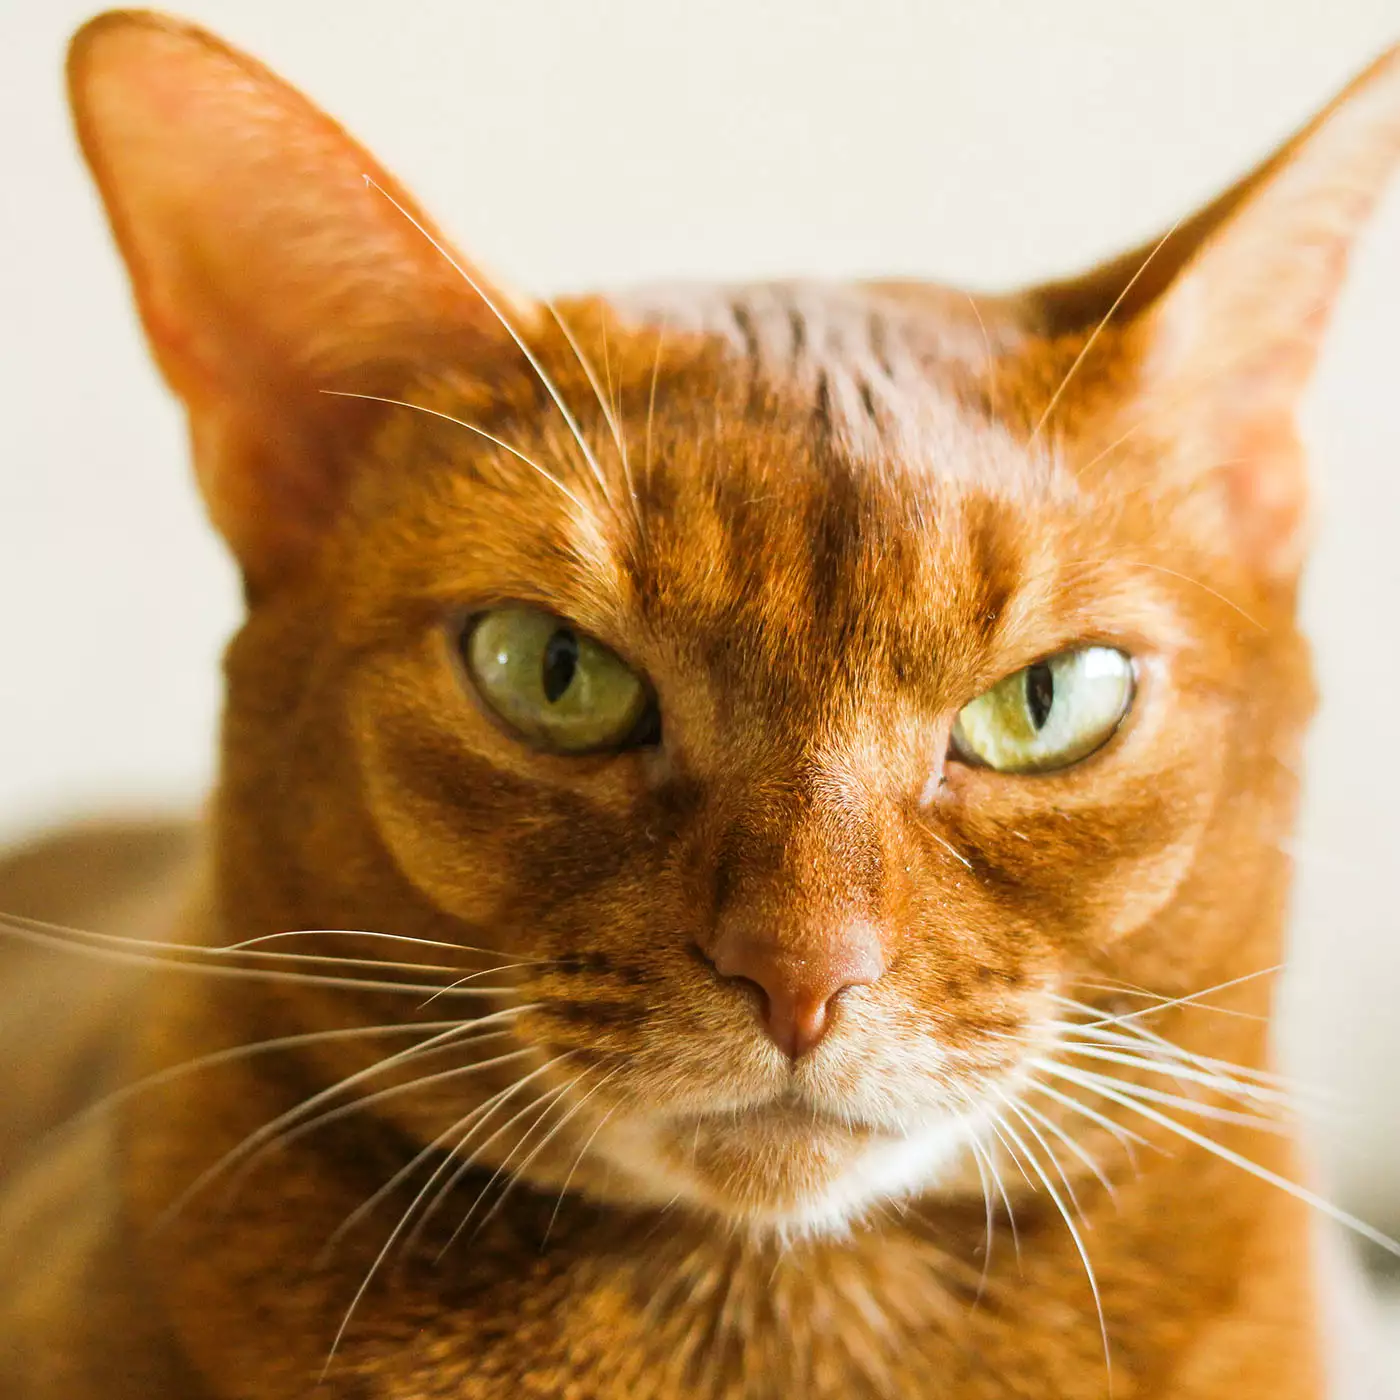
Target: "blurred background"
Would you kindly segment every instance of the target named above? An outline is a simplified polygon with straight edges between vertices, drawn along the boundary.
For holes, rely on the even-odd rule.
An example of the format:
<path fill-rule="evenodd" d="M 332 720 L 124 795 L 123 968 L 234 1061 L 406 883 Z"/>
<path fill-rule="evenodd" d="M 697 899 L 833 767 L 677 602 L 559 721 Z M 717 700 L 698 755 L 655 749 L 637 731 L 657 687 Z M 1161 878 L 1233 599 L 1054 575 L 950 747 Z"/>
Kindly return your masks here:
<path fill-rule="evenodd" d="M 929 0 L 419 0 L 393 5 L 314 0 L 185 0 L 179 9 L 255 53 L 347 123 L 479 259 L 522 286 L 544 294 L 668 277 L 917 275 L 988 289 L 1071 271 L 1155 234 L 1249 167 L 1400 33 L 1396 0 L 1173 0 L 980 0 L 977 5 Z M 218 653 L 239 615 L 235 576 L 200 514 L 187 468 L 181 421 L 147 360 L 119 266 L 70 136 L 60 77 L 66 35 L 94 10 L 90 0 L 0 0 L 0 125 L 7 153 L 0 206 L 0 842 L 79 814 L 193 806 L 210 777 L 218 700 Z M 1400 203 L 1398 180 L 1357 256 L 1304 417 L 1318 489 L 1318 543 L 1305 600 L 1325 697 L 1310 756 L 1284 1038 L 1290 1065 L 1340 1100 L 1317 1137 L 1338 1200 L 1396 1234 L 1400 1222 L 1400 907 L 1392 894 L 1400 846 Z"/>

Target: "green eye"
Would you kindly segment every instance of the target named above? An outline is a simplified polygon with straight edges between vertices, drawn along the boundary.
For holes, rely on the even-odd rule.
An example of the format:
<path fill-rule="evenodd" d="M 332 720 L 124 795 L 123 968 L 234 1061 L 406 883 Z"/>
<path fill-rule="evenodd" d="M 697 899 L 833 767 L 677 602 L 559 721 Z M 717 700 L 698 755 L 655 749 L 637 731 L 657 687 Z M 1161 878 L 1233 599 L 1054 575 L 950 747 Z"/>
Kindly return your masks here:
<path fill-rule="evenodd" d="M 1066 767 L 1090 755 L 1109 739 L 1129 709 L 1133 691 L 1133 662 L 1123 653 L 1110 647 L 1090 646 L 1060 653 L 1008 676 L 962 709 L 956 720 L 952 736 L 954 751 L 961 757 L 1002 772 L 1019 773 L 1041 772 Z"/>
<path fill-rule="evenodd" d="M 615 654 L 551 613 L 521 605 L 507 605 L 479 615 L 468 628 L 462 647 L 466 667 L 484 701 L 509 726 L 525 738 L 564 753 L 576 754 L 655 741 L 654 710 L 647 686 Z"/>

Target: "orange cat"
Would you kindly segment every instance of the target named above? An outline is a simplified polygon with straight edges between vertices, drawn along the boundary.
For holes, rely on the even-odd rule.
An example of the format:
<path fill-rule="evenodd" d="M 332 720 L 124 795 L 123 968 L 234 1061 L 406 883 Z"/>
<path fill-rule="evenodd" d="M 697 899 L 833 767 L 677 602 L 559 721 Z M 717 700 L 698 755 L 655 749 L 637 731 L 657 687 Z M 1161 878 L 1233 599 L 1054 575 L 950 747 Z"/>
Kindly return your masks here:
<path fill-rule="evenodd" d="M 25 1072 L 0 1114 L 10 1172 L 0 1218 L 0 1384 L 6 1397 L 267 1399 L 321 1393 L 356 1400 L 498 1397 L 1317 1400 L 1328 1388 L 1320 1287 L 1292 1139 L 1271 1120 L 1265 1017 L 1221 1014 L 1191 999 L 1219 986 L 1230 1011 L 1265 1013 L 1281 940 L 1297 759 L 1313 686 L 1293 617 L 1307 500 L 1292 418 L 1355 235 L 1400 150 L 1400 52 L 1385 57 L 1264 167 L 1160 240 L 1084 277 L 995 299 L 910 283 L 679 288 L 546 305 L 506 292 L 461 258 L 341 128 L 257 64 L 196 29 L 148 14 L 114 13 L 80 32 L 69 65 L 76 119 L 161 369 L 188 409 L 197 478 L 245 576 L 250 615 L 229 651 L 222 772 L 197 857 L 177 831 L 133 832 L 107 874 L 91 865 L 111 835 L 79 836 L 12 862 L 0 885 L 10 921 L 9 1000 L 37 1012 L 0 1050 Z M 23 1146 L 102 1079 L 141 1081 L 37 1150 Z M 179 915 L 143 913 L 145 889 L 180 892 Z"/>

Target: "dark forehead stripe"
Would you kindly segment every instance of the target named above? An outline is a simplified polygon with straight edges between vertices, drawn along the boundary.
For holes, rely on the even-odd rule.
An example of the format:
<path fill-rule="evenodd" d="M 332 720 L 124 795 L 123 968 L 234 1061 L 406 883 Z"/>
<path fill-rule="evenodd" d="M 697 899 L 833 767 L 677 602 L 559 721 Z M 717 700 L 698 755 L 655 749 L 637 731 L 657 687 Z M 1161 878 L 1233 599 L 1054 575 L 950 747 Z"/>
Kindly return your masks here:
<path fill-rule="evenodd" d="M 750 374 L 776 384 L 810 404 L 815 415 L 835 430 L 860 418 L 875 426 L 878 413 L 897 415 L 897 405 L 917 393 L 922 379 L 920 359 L 910 339 L 911 321 L 877 304 L 859 288 L 802 283 L 771 283 L 731 287 L 715 286 L 642 288 L 609 298 L 619 311 L 640 321 L 713 336 L 729 344 L 750 368 Z"/>

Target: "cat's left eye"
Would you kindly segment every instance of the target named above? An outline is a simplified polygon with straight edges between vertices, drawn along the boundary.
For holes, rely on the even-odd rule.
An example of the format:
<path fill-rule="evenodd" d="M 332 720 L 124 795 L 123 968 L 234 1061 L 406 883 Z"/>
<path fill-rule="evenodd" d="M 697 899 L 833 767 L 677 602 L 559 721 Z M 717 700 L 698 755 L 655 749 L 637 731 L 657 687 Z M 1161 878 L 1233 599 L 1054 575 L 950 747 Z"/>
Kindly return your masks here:
<path fill-rule="evenodd" d="M 484 702 L 512 731 L 537 745 L 572 755 L 655 743 L 659 733 L 654 698 L 644 681 L 616 654 L 554 614 L 520 604 L 508 604 L 483 613 L 470 621 L 461 639 L 462 656 L 469 675 Z"/>
<path fill-rule="evenodd" d="M 952 734 L 953 751 L 958 757 L 1006 773 L 1044 772 L 1067 767 L 1089 756 L 1107 742 L 1127 713 L 1133 697 L 1133 663 L 1127 655 L 1111 647 L 1089 646 L 1058 653 L 1012 674 L 964 707 L 957 717 Z"/>

